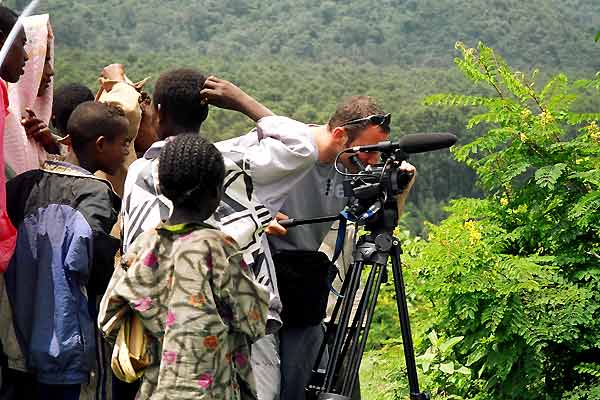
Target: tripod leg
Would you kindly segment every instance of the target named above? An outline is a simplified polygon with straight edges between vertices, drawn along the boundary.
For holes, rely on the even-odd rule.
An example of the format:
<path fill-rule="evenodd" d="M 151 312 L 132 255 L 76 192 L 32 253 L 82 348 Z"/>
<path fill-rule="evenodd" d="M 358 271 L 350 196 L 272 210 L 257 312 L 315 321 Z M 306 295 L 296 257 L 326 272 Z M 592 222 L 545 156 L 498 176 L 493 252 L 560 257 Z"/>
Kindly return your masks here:
<path fill-rule="evenodd" d="M 369 294 L 371 298 L 366 311 L 366 316 L 367 318 L 364 327 L 359 327 L 363 330 L 361 340 L 359 345 L 351 355 L 351 358 L 348 367 L 349 372 L 347 378 L 345 378 L 342 393 L 348 396 L 351 396 L 355 386 L 367 340 L 370 327 L 374 313 L 381 285 L 384 278 L 386 265 L 374 264 L 372 268 L 377 269 L 377 279 L 369 293 L 372 291 L 372 295 Z M 363 320 L 365 315 L 363 314 L 361 321 Z"/>
<path fill-rule="evenodd" d="M 357 260 L 352 267 L 352 270 L 348 292 L 344 294 L 341 314 L 338 327 L 335 336 L 330 357 L 327 364 L 326 374 L 324 384 L 324 388 L 326 392 L 330 392 L 334 386 L 335 374 L 340 357 L 340 353 L 344 339 L 345 329 L 350 319 L 353 304 L 355 296 L 360 284 L 360 279 L 364 264 L 363 262 Z"/>
<path fill-rule="evenodd" d="M 345 371 L 341 382 L 342 384 L 340 393 L 344 393 L 353 372 L 352 366 L 354 362 L 359 344 L 360 333 L 363 327 L 363 323 L 370 303 L 369 302 L 372 297 L 373 287 L 378 271 L 378 267 L 373 265 L 363 292 L 359 306 L 354 317 L 353 323 L 348 334 L 348 339 L 342 351 L 341 360 L 342 358 L 342 365 L 348 353 L 349 356 L 344 367 Z"/>
<path fill-rule="evenodd" d="M 398 239 L 393 238 L 393 244 L 391 253 L 392 269 L 398 310 L 399 314 L 401 329 L 403 346 L 409 384 L 410 397 L 414 400 L 424 400 L 429 399 L 429 394 L 420 392 L 413 345 L 411 333 L 405 289 L 401 267 L 400 254 L 400 249 Z"/>
<path fill-rule="evenodd" d="M 345 279 L 342 284 L 341 293 L 342 297 L 338 298 L 334 307 L 329 324 L 326 330 L 325 335 L 323 342 L 320 347 L 318 354 L 313 367 L 313 376 L 319 373 L 319 367 L 323 358 L 327 344 L 331 342 L 331 338 L 336 334 L 338 328 L 334 329 L 336 323 L 341 317 L 338 320 L 338 316 L 340 316 L 340 312 L 343 308 L 344 299 L 349 293 L 348 289 L 351 279 Z"/>

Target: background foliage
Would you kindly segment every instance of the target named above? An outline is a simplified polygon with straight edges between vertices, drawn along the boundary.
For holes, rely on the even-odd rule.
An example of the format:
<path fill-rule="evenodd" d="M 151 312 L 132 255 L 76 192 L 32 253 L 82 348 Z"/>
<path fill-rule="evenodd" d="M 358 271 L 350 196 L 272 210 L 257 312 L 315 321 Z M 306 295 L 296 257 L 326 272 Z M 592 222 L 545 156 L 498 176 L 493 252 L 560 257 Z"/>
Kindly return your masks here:
<path fill-rule="evenodd" d="M 600 114 L 575 113 L 571 108 L 578 95 L 588 88 L 600 89 L 600 80 L 572 81 L 560 73 L 541 86 L 534 76 L 515 72 L 492 49 L 481 44 L 475 49 L 458 43 L 462 56 L 456 59 L 457 66 L 473 83 L 492 86 L 496 94 L 492 96 L 445 94 L 429 96 L 424 103 L 434 105 L 475 106 L 481 111 L 469 120 L 467 126 L 485 125 L 485 134 L 454 150 L 455 157 L 475 170 L 484 192 L 482 199 L 465 198 L 453 201 L 447 210 L 449 215 L 439 226 L 430 226 L 428 240 L 412 240 L 408 246 L 408 273 L 413 302 L 418 308 L 415 313 L 417 343 L 423 384 L 438 398 L 491 399 L 597 399 L 600 392 L 600 330 L 598 325 L 600 274 L 600 231 L 600 129 L 597 124 Z M 400 351 L 389 339 L 384 351 Z M 405 393 L 397 388 L 391 389 L 395 396 Z"/>
<path fill-rule="evenodd" d="M 568 68 L 588 69 L 599 66 L 590 42 L 600 24 L 600 4 L 593 0 L 490 0 L 380 0 L 375 3 L 365 0 L 342 1 L 336 0 L 283 0 L 273 1 L 251 0 L 119 0 L 91 1 L 51 0 L 46 7 L 52 11 L 56 34 L 64 47 L 102 49 L 140 54 L 152 50 L 211 56 L 255 57 L 261 60 L 298 58 L 307 61 L 320 63 L 341 60 L 359 64 L 447 67 L 453 62 L 447 53 L 457 39 L 472 43 L 482 40 L 503 53 L 511 64 L 528 68 L 540 63 Z M 6 3 L 20 8 L 29 0 L 11 0 Z"/>

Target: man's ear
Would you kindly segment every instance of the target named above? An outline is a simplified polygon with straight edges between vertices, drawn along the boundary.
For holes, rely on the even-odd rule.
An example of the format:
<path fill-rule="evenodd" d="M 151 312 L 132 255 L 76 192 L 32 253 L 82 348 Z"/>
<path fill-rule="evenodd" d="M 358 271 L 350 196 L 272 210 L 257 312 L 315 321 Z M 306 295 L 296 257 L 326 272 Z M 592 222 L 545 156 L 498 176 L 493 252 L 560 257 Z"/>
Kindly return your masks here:
<path fill-rule="evenodd" d="M 106 137 L 102 135 L 98 137 L 95 142 L 96 147 L 99 152 L 103 152 L 106 145 Z"/>
<path fill-rule="evenodd" d="M 332 139 L 337 142 L 345 144 L 346 143 L 347 143 L 348 136 L 345 128 L 343 127 L 335 127 L 331 132 Z"/>

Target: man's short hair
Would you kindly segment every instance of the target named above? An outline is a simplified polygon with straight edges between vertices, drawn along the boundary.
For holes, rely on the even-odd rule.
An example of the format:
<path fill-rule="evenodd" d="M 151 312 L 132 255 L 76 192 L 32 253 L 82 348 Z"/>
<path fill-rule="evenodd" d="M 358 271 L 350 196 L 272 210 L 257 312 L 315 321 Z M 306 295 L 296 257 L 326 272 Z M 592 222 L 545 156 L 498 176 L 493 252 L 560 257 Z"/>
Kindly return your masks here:
<path fill-rule="evenodd" d="M 336 110 L 329 120 L 328 125 L 330 131 L 352 120 L 362 118 L 373 115 L 385 114 L 383 108 L 378 105 L 374 98 L 367 96 L 353 96 L 346 99 L 337 106 Z M 354 141 L 363 130 L 368 126 L 368 122 L 365 121 L 364 123 L 360 123 L 344 126 L 348 136 L 348 142 Z"/>
<path fill-rule="evenodd" d="M 222 155 L 215 146 L 197 133 L 187 133 L 178 135 L 172 140 L 166 143 L 160 152 L 159 161 L 159 183 L 161 192 L 177 206 L 192 209 L 205 207 L 204 199 L 216 198 L 222 188 L 225 174 L 225 168 Z"/>
<path fill-rule="evenodd" d="M 67 132 L 67 125 L 69 118 L 76 107 L 84 102 L 94 100 L 94 95 L 88 87 L 80 84 L 71 83 L 62 86 L 55 91 L 52 110 L 52 115 L 54 116 L 53 123 L 54 127 L 62 133 Z"/>
<path fill-rule="evenodd" d="M 208 105 L 203 103 L 200 94 L 200 92 L 207 78 L 199 71 L 192 69 L 176 69 L 162 74 L 157 81 L 153 95 L 153 100 L 155 107 L 159 108 L 161 114 L 168 116 L 177 125 L 192 131 L 197 131 L 208 115 Z"/>
<path fill-rule="evenodd" d="M 67 125 L 67 129 L 73 148 L 76 153 L 91 141 L 95 141 L 98 137 L 103 136 L 110 140 L 112 140 L 120 134 L 126 133 L 128 128 L 129 123 L 123 112 L 120 108 L 110 105 L 93 101 L 88 101 L 77 106 L 71 115 Z"/>
<path fill-rule="evenodd" d="M 0 6 L 0 29 L 6 37 L 14 26 L 19 16 L 12 10 L 4 6 Z"/>

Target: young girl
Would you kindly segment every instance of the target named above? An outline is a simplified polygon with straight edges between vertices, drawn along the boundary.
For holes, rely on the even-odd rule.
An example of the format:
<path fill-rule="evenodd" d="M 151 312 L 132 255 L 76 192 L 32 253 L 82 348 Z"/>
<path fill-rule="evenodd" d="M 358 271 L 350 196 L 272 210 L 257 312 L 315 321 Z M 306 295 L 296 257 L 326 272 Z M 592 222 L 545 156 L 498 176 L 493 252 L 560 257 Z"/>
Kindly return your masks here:
<path fill-rule="evenodd" d="M 268 290 L 254 280 L 252 273 L 242 260 L 240 251 L 235 242 L 223 233 L 204 222 L 217 208 L 223 193 L 224 165 L 220 152 L 211 144 L 196 134 L 180 135 L 165 145 L 160 154 L 158 173 L 160 191 L 175 204 L 168 222 L 141 235 L 129 249 L 127 256 L 128 265 L 121 278 L 115 279 L 103 301 L 107 310 L 100 320 L 101 326 L 127 304 L 142 321 L 153 342 L 153 363 L 145 372 L 141 388 L 138 394 L 138 399 L 256 399 L 255 385 L 250 364 L 250 344 L 265 334 L 269 297 Z"/>

